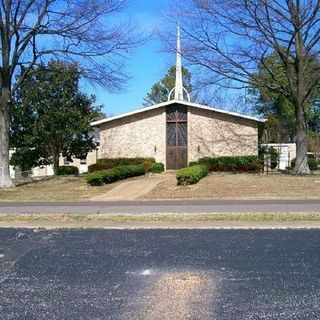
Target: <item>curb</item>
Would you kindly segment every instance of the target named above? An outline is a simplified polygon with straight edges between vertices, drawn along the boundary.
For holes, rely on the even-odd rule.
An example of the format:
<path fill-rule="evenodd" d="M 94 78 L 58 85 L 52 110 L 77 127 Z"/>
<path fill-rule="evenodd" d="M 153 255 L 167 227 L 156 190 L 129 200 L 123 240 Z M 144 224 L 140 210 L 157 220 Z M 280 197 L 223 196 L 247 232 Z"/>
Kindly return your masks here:
<path fill-rule="evenodd" d="M 267 222 L 73 222 L 67 221 L 43 222 L 39 221 L 33 222 L 34 221 L 28 222 L 21 221 L 19 222 L 0 222 L 0 228 L 18 228 L 41 229 L 99 229 L 112 230 L 116 229 L 121 230 L 157 229 L 171 229 L 169 230 L 193 229 L 212 230 L 219 229 L 232 230 L 236 229 L 243 230 L 269 230 L 298 229 L 320 229 L 320 221 L 313 222 L 311 221 L 283 222 L 273 222 L 275 221 Z"/>

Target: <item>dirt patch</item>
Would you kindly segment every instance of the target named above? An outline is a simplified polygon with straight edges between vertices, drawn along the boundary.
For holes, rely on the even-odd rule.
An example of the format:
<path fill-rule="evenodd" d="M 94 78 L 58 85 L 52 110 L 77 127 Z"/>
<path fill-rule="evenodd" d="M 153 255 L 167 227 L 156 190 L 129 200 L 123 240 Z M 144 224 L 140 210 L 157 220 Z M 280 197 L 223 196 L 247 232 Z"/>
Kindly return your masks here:
<path fill-rule="evenodd" d="M 212 173 L 196 184 L 189 186 L 177 186 L 175 176 L 171 175 L 165 182 L 161 183 L 148 194 L 140 199 L 312 199 L 320 197 L 320 175 L 304 176 L 280 175 L 247 174 Z"/>

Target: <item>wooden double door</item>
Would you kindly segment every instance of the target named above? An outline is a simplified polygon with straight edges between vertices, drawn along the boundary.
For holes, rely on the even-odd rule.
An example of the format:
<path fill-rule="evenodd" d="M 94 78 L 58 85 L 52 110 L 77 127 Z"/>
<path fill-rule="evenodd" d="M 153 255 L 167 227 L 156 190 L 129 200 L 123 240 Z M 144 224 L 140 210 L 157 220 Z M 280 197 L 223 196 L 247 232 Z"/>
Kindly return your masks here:
<path fill-rule="evenodd" d="M 187 117 L 187 106 L 179 105 L 174 105 L 172 106 L 168 106 L 166 110 L 166 168 L 170 170 L 171 169 L 179 169 L 188 166 L 188 140 Z"/>

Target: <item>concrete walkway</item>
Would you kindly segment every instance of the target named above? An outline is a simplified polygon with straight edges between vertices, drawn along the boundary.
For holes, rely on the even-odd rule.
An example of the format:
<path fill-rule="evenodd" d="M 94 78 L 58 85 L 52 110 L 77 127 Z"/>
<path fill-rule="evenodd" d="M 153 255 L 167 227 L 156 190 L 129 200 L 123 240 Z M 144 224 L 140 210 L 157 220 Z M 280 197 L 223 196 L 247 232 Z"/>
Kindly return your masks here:
<path fill-rule="evenodd" d="M 153 189 L 160 183 L 166 181 L 169 177 L 165 175 L 157 176 L 153 176 L 145 177 L 138 179 L 128 181 L 124 181 L 106 193 L 107 194 L 100 195 L 91 199 L 93 201 L 110 201 L 129 200 L 133 200 L 138 198 L 148 193 Z"/>

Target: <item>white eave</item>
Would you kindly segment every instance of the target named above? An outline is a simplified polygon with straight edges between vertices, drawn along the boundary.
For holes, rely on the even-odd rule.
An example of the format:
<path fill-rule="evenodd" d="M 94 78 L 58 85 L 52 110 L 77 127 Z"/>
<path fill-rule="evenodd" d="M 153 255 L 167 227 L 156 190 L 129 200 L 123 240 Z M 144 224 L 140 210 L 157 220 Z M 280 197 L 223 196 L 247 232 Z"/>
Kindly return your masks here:
<path fill-rule="evenodd" d="M 226 111 L 222 109 L 213 108 L 208 106 L 202 105 L 195 103 L 178 100 L 172 100 L 170 101 L 169 101 L 158 104 L 148 107 L 141 108 L 125 113 L 120 114 L 112 117 L 99 120 L 91 123 L 91 126 L 97 127 L 101 125 L 102 124 L 109 122 L 126 117 L 134 115 L 152 110 L 163 107 L 173 104 L 180 104 L 204 110 L 207 110 L 236 117 L 258 122 L 265 122 L 265 120 L 250 116 L 244 115 L 234 112 Z"/>

